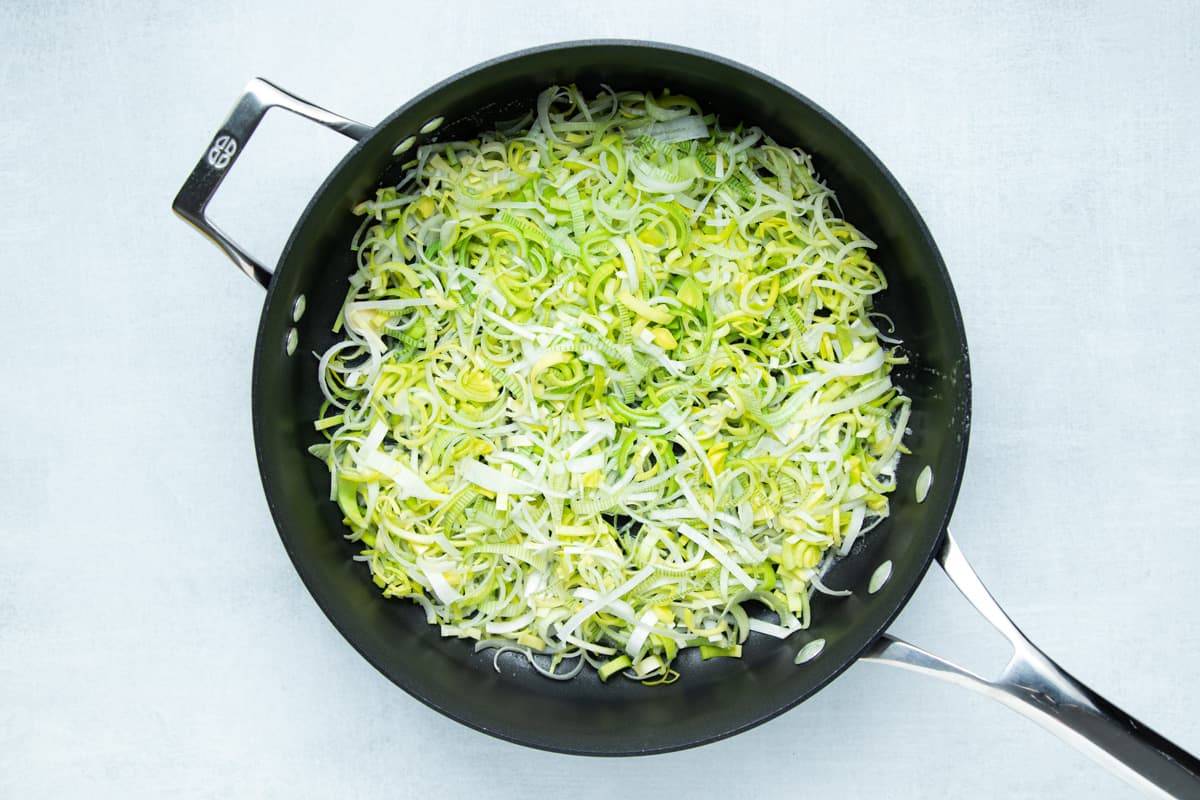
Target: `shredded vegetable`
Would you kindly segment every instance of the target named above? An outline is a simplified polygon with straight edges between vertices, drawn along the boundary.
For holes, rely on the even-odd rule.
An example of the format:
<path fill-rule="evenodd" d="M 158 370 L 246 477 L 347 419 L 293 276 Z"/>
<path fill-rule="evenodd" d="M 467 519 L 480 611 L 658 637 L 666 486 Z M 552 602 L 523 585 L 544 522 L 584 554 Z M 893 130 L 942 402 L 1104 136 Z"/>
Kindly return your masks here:
<path fill-rule="evenodd" d="M 811 592 L 843 593 L 821 583 L 821 570 L 886 516 L 910 404 L 890 380 L 891 367 L 904 359 L 876 327 L 871 298 L 886 287 L 869 239 L 836 213 L 837 203 L 805 153 L 778 145 L 756 127 L 725 127 L 688 96 L 607 91 L 591 99 L 572 86 L 546 89 L 527 118 L 472 140 L 418 146 L 399 185 L 382 189 L 356 209 L 365 219 L 354 244 L 359 263 L 335 329 L 344 337 L 320 357 L 319 378 L 326 402 L 315 426 L 328 440 L 311 449 L 330 468 L 330 492 L 383 595 L 415 601 L 444 635 L 474 640 L 476 649 L 518 653 L 548 678 L 569 678 L 590 664 L 604 681 L 618 675 L 649 683 L 673 681 L 678 652 L 696 646 L 702 658 L 737 657 L 751 632 L 784 639 L 809 624 Z"/>

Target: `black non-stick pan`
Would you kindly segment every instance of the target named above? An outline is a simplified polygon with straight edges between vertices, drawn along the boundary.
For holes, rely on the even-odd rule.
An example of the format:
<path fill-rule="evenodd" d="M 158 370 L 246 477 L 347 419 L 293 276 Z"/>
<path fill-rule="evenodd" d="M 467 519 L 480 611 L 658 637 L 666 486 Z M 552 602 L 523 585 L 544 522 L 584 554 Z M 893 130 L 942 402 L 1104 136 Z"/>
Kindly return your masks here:
<path fill-rule="evenodd" d="M 1200 797 L 1200 763 L 1074 680 L 1024 638 L 987 593 L 951 538 L 947 528 L 965 462 L 970 420 L 970 382 L 965 334 L 949 275 L 921 217 L 888 171 L 852 133 L 802 95 L 762 74 L 723 59 L 683 48 L 638 42 L 600 41 L 552 45 L 503 57 L 454 76 L 412 100 L 375 127 L 355 123 L 297 98 L 262 80 L 253 80 L 174 201 L 174 210 L 209 237 L 268 292 L 260 323 L 252 380 L 255 441 L 264 490 L 284 545 L 312 596 L 342 634 L 376 668 L 419 700 L 471 727 L 522 744 L 562 752 L 603 755 L 649 754 L 695 746 L 743 731 L 797 705 L 860 658 L 890 663 L 953 681 L 991 695 L 1083 748 L 1142 789 L 1167 796 Z M 879 244 L 876 255 L 890 282 L 876 306 L 891 317 L 912 361 L 892 376 L 912 400 L 908 456 L 901 463 L 891 516 L 830 570 L 825 583 L 854 591 L 850 597 L 815 596 L 812 628 L 781 642 L 753 633 L 742 658 L 701 661 L 688 651 L 678 659 L 682 677 L 673 685 L 648 687 L 628 680 L 602 684 L 592 672 L 562 683 L 545 679 L 516 659 L 501 658 L 498 674 L 489 653 L 475 654 L 468 642 L 444 639 L 415 606 L 382 597 L 345 539 L 339 508 L 328 500 L 328 472 L 306 449 L 318 440 L 312 426 L 321 402 L 314 353 L 333 344 L 331 328 L 355 266 L 350 244 L 359 222 L 351 209 L 379 186 L 397 182 L 401 174 L 393 150 L 411 136 L 416 144 L 471 138 L 501 120 L 510 120 L 532 108 L 537 94 L 549 84 L 572 82 L 589 92 L 610 88 L 686 92 L 723 119 L 759 125 L 779 142 L 809 151 L 822 178 L 836 191 L 845 216 Z M 266 110 L 281 107 L 346 134 L 357 142 L 317 191 L 297 223 L 273 273 L 258 263 L 207 221 L 204 209 Z M 1001 675 L 990 681 L 884 633 L 936 559 L 973 605 L 1013 643 L 1014 655 Z M 935 478 L 925 501 L 916 502 L 915 476 L 927 465 Z M 890 561 L 891 577 L 875 594 L 867 591 L 871 576 L 885 572 Z M 793 659 L 804 645 L 820 655 L 799 666 Z"/>

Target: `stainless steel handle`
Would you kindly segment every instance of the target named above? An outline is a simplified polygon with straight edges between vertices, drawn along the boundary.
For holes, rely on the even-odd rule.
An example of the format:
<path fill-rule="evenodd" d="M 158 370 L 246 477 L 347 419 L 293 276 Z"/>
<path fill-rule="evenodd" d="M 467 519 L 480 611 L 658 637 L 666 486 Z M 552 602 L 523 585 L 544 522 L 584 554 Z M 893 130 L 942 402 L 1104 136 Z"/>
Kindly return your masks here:
<path fill-rule="evenodd" d="M 896 666 L 944 680 L 991 697 L 1027 717 L 1068 742 L 1141 791 L 1152 797 L 1200 798 L 1200 760 L 1131 717 L 1067 673 L 1027 639 L 997 603 L 968 562 L 948 531 L 938 559 L 946 574 L 977 611 L 1011 643 L 1014 653 L 999 677 L 992 681 L 886 633 L 863 659 Z"/>
<path fill-rule="evenodd" d="M 172 207 L 175 212 L 213 242 L 247 275 L 265 287 L 269 286 L 272 273 L 207 219 L 206 207 L 267 111 L 273 107 L 282 108 L 343 134 L 357 141 L 366 136 L 372 128 L 336 114 L 306 101 L 260 78 L 255 78 L 248 83 L 241 98 L 216 134 L 175 198 Z"/>

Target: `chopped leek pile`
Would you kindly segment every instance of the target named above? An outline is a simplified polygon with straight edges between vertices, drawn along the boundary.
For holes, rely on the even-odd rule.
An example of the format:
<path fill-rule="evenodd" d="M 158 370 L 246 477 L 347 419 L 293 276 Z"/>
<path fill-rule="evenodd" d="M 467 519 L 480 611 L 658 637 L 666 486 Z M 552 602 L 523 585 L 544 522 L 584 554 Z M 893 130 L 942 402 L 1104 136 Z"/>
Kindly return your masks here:
<path fill-rule="evenodd" d="M 820 570 L 887 515 L 910 404 L 889 379 L 892 365 L 903 361 L 875 325 L 871 299 L 887 284 L 868 254 L 874 244 L 836 213 L 834 194 L 815 175 L 808 155 L 776 144 L 757 127 L 723 127 L 687 96 L 622 92 L 587 98 L 574 87 L 552 87 L 540 95 L 534 115 L 477 139 L 419 147 L 401 182 L 357 207 L 365 221 L 354 244 L 359 265 L 335 328 L 345 336 L 320 357 L 319 378 L 327 401 L 315 425 L 329 440 L 311 449 L 330 468 L 331 494 L 384 595 L 417 602 L 445 636 L 474 639 L 476 650 L 517 651 L 547 677 L 569 679 L 590 663 L 605 681 L 618 674 L 652 684 L 678 678 L 671 666 L 682 649 L 697 646 L 702 657 L 739 656 L 751 631 L 782 639 L 809 624 L 811 591 L 825 591 Z"/>

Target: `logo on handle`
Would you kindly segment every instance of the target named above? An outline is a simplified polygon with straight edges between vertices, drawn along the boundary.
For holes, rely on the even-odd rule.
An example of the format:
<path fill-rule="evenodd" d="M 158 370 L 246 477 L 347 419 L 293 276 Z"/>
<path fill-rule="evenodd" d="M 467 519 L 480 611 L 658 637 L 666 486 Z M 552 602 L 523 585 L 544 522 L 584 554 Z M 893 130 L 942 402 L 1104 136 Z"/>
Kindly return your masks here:
<path fill-rule="evenodd" d="M 229 163 L 238 150 L 238 141 L 228 134 L 221 134 L 214 141 L 207 154 L 207 161 L 214 169 L 223 170 Z"/>

